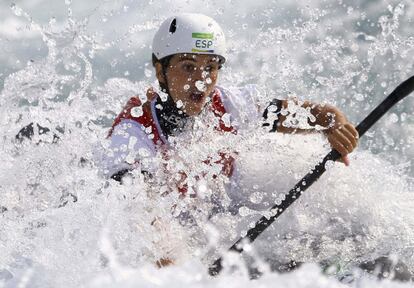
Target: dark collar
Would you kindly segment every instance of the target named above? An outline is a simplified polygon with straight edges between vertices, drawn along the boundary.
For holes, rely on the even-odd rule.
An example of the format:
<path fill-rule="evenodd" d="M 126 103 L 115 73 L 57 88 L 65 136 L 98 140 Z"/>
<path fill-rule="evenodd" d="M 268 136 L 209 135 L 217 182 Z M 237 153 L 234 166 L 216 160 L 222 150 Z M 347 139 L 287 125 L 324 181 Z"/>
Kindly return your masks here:
<path fill-rule="evenodd" d="M 161 129 L 163 133 L 167 138 L 172 135 L 176 135 L 183 131 L 190 117 L 180 109 L 179 109 L 174 101 L 171 96 L 167 97 L 166 101 L 162 101 L 161 97 L 159 95 L 156 100 L 155 107 L 155 113 L 158 119 L 159 124 Z"/>

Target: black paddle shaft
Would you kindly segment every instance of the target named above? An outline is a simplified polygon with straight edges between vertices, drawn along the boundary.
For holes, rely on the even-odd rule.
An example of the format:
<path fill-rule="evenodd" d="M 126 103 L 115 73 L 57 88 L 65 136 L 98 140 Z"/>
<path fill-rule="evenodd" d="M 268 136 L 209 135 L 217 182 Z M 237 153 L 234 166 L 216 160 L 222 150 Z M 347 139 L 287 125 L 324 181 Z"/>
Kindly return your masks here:
<path fill-rule="evenodd" d="M 319 179 L 319 178 L 326 170 L 325 166 L 328 161 L 335 161 L 340 158 L 340 154 L 335 150 L 333 150 L 327 154 L 321 162 L 317 165 L 294 186 L 285 196 L 284 200 L 279 204 L 274 205 L 270 209 L 273 215 L 269 217 L 263 216 L 256 222 L 254 227 L 248 230 L 246 235 L 238 239 L 229 249 L 230 251 L 243 252 L 242 242 L 252 242 L 266 229 L 292 204 L 300 197 L 303 192 Z M 414 75 L 401 84 L 380 104 L 356 127 L 360 137 L 367 131 L 390 109 L 398 102 L 414 91 Z M 213 276 L 219 274 L 222 269 L 222 259 L 220 256 L 209 268 L 209 274 Z"/>

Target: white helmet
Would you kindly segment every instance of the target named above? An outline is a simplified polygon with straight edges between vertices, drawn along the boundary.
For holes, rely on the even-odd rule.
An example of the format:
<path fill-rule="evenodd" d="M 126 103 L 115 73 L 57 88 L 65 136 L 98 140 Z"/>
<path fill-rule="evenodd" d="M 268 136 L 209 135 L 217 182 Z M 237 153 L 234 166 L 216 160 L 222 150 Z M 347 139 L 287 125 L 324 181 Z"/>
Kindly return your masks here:
<path fill-rule="evenodd" d="M 218 55 L 221 59 L 223 64 L 225 60 L 225 39 L 223 31 L 216 21 L 209 17 L 201 14 L 186 13 L 175 16 L 169 18 L 163 22 L 154 37 L 152 47 L 153 53 L 158 60 L 168 56 L 180 53 L 187 53 Z"/>

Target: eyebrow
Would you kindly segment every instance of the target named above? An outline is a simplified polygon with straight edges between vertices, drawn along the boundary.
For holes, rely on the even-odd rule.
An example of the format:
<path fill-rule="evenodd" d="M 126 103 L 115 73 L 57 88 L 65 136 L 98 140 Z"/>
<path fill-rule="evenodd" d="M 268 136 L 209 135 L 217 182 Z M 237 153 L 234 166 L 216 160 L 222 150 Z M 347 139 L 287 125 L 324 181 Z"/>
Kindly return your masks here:
<path fill-rule="evenodd" d="M 183 57 L 179 59 L 179 63 L 180 62 L 188 60 L 194 62 L 199 62 L 196 59 L 196 58 L 191 57 L 187 56 L 183 56 Z M 214 58 L 210 60 L 209 59 L 208 63 L 217 63 L 219 62 L 215 59 L 217 58 Z"/>
<path fill-rule="evenodd" d="M 179 62 L 188 60 L 191 61 L 196 62 L 198 61 L 194 58 L 186 56 L 185 56 L 181 58 L 180 57 Z"/>

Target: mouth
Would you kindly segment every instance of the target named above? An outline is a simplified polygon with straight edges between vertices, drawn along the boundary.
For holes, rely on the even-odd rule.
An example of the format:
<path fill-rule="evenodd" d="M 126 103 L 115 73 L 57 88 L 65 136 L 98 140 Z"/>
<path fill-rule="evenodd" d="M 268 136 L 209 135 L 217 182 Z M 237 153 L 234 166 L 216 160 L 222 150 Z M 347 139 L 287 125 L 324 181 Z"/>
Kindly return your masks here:
<path fill-rule="evenodd" d="M 192 92 L 190 95 L 190 99 L 194 102 L 199 103 L 203 101 L 204 101 L 204 93 L 200 92 Z"/>

